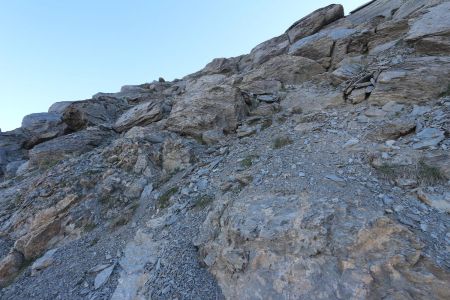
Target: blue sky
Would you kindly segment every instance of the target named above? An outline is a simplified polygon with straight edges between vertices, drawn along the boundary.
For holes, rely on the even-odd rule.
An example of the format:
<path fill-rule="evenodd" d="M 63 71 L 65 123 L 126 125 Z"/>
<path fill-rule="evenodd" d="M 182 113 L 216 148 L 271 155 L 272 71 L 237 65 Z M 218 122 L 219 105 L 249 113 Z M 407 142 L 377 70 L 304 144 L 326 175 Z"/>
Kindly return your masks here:
<path fill-rule="evenodd" d="M 67 1 L 55 0 L 22 0 L 18 1 L 0 0 L 0 128 L 4 131 L 19 127 L 23 116 L 30 113 L 46 111 L 52 103 L 59 101 L 88 99 L 97 92 L 117 92 L 122 85 L 150 82 L 161 76 L 170 80 L 197 71 L 214 58 L 235 56 L 249 52 L 256 45 L 285 31 L 292 23 L 316 9 L 331 4 L 329 0 L 302 1 L 296 0 L 229 0 L 225 1 L 195 0 L 128 1 L 80 0 Z M 367 0 L 335 1 L 344 5 L 346 13 L 360 5 Z"/>

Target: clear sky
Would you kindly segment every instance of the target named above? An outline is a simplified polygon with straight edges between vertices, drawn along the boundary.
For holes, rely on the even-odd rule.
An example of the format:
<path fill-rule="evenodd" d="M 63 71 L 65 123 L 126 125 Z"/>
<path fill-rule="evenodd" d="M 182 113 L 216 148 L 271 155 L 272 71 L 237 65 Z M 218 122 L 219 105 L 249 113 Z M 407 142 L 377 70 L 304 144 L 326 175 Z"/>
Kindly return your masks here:
<path fill-rule="evenodd" d="M 330 4 L 332 0 L 301 1 L 297 0 L 151 0 L 71 0 L 0 0 L 0 128 L 4 131 L 19 127 L 23 116 L 35 112 L 45 112 L 52 103 L 59 101 L 88 99 L 97 92 L 117 92 L 122 85 L 150 82 L 161 76 L 169 80 L 197 71 L 214 58 L 235 56 L 247 53 L 258 44 L 285 31 L 292 23 L 316 9 Z M 347 0 L 334 2 L 343 4 L 347 13 L 368 0 Z"/>

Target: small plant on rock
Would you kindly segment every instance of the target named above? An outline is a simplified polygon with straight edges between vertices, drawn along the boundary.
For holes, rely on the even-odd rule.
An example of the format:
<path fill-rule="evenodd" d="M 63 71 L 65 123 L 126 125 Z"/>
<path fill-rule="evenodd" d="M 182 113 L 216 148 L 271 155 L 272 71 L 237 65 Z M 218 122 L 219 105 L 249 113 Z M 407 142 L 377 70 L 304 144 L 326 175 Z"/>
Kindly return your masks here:
<path fill-rule="evenodd" d="M 254 155 L 249 155 L 245 157 L 241 162 L 242 163 L 240 163 L 242 167 L 246 168 L 250 168 L 253 164 L 253 160 L 258 158 L 258 156 Z"/>

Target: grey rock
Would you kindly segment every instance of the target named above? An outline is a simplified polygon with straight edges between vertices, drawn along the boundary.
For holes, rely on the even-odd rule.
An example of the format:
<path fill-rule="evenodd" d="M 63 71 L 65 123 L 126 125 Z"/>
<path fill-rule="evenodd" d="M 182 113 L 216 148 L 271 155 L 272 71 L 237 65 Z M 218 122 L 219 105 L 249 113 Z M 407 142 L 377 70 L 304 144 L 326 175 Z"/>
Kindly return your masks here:
<path fill-rule="evenodd" d="M 216 144 L 223 140 L 225 137 L 222 131 L 218 130 L 211 130 L 203 132 L 202 137 L 202 141 L 208 145 L 211 145 Z"/>
<path fill-rule="evenodd" d="M 59 137 L 42 143 L 37 145 L 29 152 L 30 162 L 30 166 L 37 166 L 41 167 L 50 166 L 63 159 L 68 157 L 82 154 L 91 150 L 98 146 L 107 142 L 114 134 L 110 131 L 106 131 L 93 127 L 92 127 L 85 130 Z"/>
<path fill-rule="evenodd" d="M 29 149 L 36 145 L 40 143 L 54 138 L 65 134 L 68 129 L 67 125 L 63 122 L 60 114 L 52 113 L 36 113 L 25 116 L 22 121 L 22 126 L 21 126 L 25 133 L 29 136 L 27 140 L 24 145 L 25 148 Z"/>
<path fill-rule="evenodd" d="M 135 126 L 144 126 L 157 121 L 161 120 L 163 116 L 163 112 L 161 107 L 158 103 L 152 102 L 148 102 L 137 105 L 123 113 L 117 120 L 114 125 L 114 129 L 118 132 L 126 131 Z"/>
<path fill-rule="evenodd" d="M 225 132 L 230 132 L 236 129 L 238 121 L 243 118 L 245 111 L 245 102 L 239 90 L 229 85 L 219 84 L 216 80 L 220 82 L 221 78 L 206 78 L 201 77 L 195 84 L 187 88 L 186 93 L 181 96 L 175 103 L 166 123 L 167 128 L 171 131 L 193 136 L 200 137 L 206 130 L 222 130 Z"/>
<path fill-rule="evenodd" d="M 441 130 L 436 128 L 426 128 L 416 134 L 415 139 L 417 142 L 413 144 L 413 149 L 419 150 L 437 146 L 440 142 L 444 140 L 445 136 L 444 131 Z"/>
<path fill-rule="evenodd" d="M 54 262 L 54 255 L 58 249 L 52 249 L 48 251 L 43 255 L 43 256 L 39 258 L 31 265 L 32 275 L 35 275 L 40 271 L 51 266 Z"/>
<path fill-rule="evenodd" d="M 273 38 L 258 45 L 251 50 L 250 54 L 242 58 L 240 64 L 240 68 L 244 70 L 257 66 L 263 63 L 276 56 L 281 55 L 286 53 L 289 43 L 287 35 L 284 34 L 280 36 Z"/>
<path fill-rule="evenodd" d="M 96 275 L 94 282 L 94 289 L 96 289 L 96 290 L 103 286 L 109 279 L 114 269 L 115 265 L 113 265 L 109 267 L 101 271 L 101 272 Z"/>
<path fill-rule="evenodd" d="M 448 81 L 447 79 L 450 75 L 450 57 L 437 57 L 429 56 L 427 57 L 415 57 L 407 58 L 405 62 L 382 72 L 378 78 L 377 84 L 370 97 L 369 101 L 383 105 L 391 101 L 395 101 L 401 103 L 409 103 L 416 104 L 422 101 L 433 99 L 438 97 L 448 89 Z"/>
<path fill-rule="evenodd" d="M 415 40 L 426 37 L 440 35 L 446 35 L 450 34 L 450 21 L 448 15 L 450 12 L 450 3 L 446 1 L 444 3 L 428 9 L 428 12 L 424 14 L 415 20 L 412 20 L 412 24 L 408 33 L 405 40 L 410 41 Z"/>
<path fill-rule="evenodd" d="M 343 27 L 339 28 L 326 29 L 319 32 L 310 36 L 305 37 L 292 44 L 289 49 L 289 54 L 294 55 L 301 56 L 316 60 L 326 57 L 331 57 L 332 51 L 335 41 L 340 39 L 344 39 L 352 35 L 356 30 Z"/>
<path fill-rule="evenodd" d="M 96 99 L 91 99 L 83 101 L 76 101 L 71 103 L 64 108 L 62 112 L 62 118 L 65 124 L 67 124 L 70 130 L 77 131 L 84 129 L 90 126 L 103 125 L 110 125 L 114 123 L 117 118 L 122 114 L 122 112 L 129 108 L 128 103 L 124 100 L 108 97 L 99 97 Z M 59 104 L 55 104 L 52 106 L 61 105 Z"/>
<path fill-rule="evenodd" d="M 334 4 L 317 10 L 305 17 L 296 22 L 287 29 L 286 33 L 288 37 L 291 44 L 303 38 L 313 34 L 317 32 L 322 28 L 327 25 L 343 17 L 344 15 L 344 10 L 342 5 L 334 5 Z"/>
<path fill-rule="evenodd" d="M 248 73 L 243 79 L 242 85 L 257 81 L 266 80 L 276 80 L 281 82 L 284 84 L 300 84 L 309 80 L 314 76 L 325 72 L 325 69 L 318 63 L 313 60 L 307 58 L 288 55 L 280 55 L 269 60 L 257 68 Z"/>
<path fill-rule="evenodd" d="M 271 103 L 275 102 L 279 100 L 279 96 L 277 95 L 258 95 L 256 99 L 262 102 Z"/>

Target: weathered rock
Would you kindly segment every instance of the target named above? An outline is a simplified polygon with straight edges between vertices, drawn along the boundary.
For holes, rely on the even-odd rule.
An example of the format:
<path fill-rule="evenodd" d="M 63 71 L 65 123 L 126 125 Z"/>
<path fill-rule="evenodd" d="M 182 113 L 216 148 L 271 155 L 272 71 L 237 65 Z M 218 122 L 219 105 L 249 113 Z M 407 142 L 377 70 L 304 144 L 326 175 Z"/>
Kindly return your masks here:
<path fill-rule="evenodd" d="M 348 57 L 342 60 L 336 67 L 337 67 L 332 73 L 333 83 L 336 85 L 351 78 L 355 77 L 363 72 L 367 64 L 364 57 L 360 56 L 352 57 Z"/>
<path fill-rule="evenodd" d="M 413 132 L 416 127 L 416 123 L 415 123 L 414 119 L 400 119 L 398 120 L 386 122 L 369 133 L 367 137 L 370 139 L 381 141 L 397 139 L 398 138 L 406 135 Z"/>
<path fill-rule="evenodd" d="M 23 256 L 20 252 L 16 251 L 13 251 L 0 261 L 0 287 L 4 287 L 8 285 L 8 284 L 18 273 L 19 272 L 23 262 Z"/>
<path fill-rule="evenodd" d="M 239 88 L 246 93 L 251 95 L 276 94 L 281 90 L 283 85 L 280 81 L 276 80 L 257 80 L 255 81 L 250 81 L 239 85 Z"/>
<path fill-rule="evenodd" d="M 25 151 L 22 147 L 25 142 L 27 138 L 22 129 L 17 129 L 12 131 L 6 132 L 0 132 L 0 177 L 5 172 L 6 167 L 10 162 L 17 161 L 24 159 L 26 155 Z"/>
<path fill-rule="evenodd" d="M 48 112 L 48 113 L 59 114 L 57 115 L 62 115 L 65 110 L 70 104 L 74 102 L 75 101 L 63 101 L 54 103 L 49 107 Z"/>
<path fill-rule="evenodd" d="M 163 169 L 168 173 L 170 173 L 184 169 L 189 166 L 194 160 L 194 155 L 190 147 L 184 144 L 179 140 L 167 139 L 163 144 L 162 157 L 162 161 Z"/>
<path fill-rule="evenodd" d="M 357 104 L 363 102 L 367 97 L 366 89 L 354 89 L 348 97 L 347 99 L 353 104 Z"/>
<path fill-rule="evenodd" d="M 207 131 L 202 134 L 202 141 L 208 145 L 216 144 L 217 143 L 224 139 L 225 136 L 224 135 L 222 131 L 216 130 L 209 130 L 211 131 Z"/>
<path fill-rule="evenodd" d="M 22 128 L 28 137 L 27 141 L 24 143 L 24 147 L 28 150 L 37 144 L 54 138 L 63 135 L 67 132 L 67 126 L 62 120 L 61 115 L 54 113 L 36 113 L 25 116 L 22 121 Z"/>
<path fill-rule="evenodd" d="M 354 24 L 358 25 L 363 23 L 368 22 L 377 17 L 389 18 L 392 17 L 392 13 L 399 9 L 403 3 L 408 2 L 404 0 L 378 0 L 374 1 L 371 1 L 352 11 L 349 16 L 346 17 L 346 20 Z"/>
<path fill-rule="evenodd" d="M 163 110 L 160 104 L 153 102 L 148 102 L 137 105 L 123 113 L 118 119 L 115 123 L 113 127 L 117 132 L 121 132 L 126 131 L 135 126 L 144 126 L 157 121 L 161 120 L 163 116 Z"/>
<path fill-rule="evenodd" d="M 336 41 L 346 38 L 355 32 L 355 30 L 346 28 L 345 27 L 339 28 L 340 27 L 327 30 L 323 30 L 315 34 L 301 39 L 291 45 L 288 53 L 292 55 L 301 56 L 316 60 L 327 57 L 331 57 L 333 47 Z"/>
<path fill-rule="evenodd" d="M 34 262 L 31 267 L 32 276 L 34 276 L 38 274 L 38 272 L 50 266 L 54 263 L 54 255 L 58 249 L 52 249 L 48 251 L 41 257 Z"/>
<path fill-rule="evenodd" d="M 434 7 L 429 8 L 427 13 L 424 14 L 411 22 L 411 26 L 405 40 L 415 45 L 417 51 L 428 55 L 433 54 L 443 54 L 448 55 L 450 48 L 450 21 L 448 17 L 450 13 L 450 3 L 447 1 Z"/>
<path fill-rule="evenodd" d="M 258 45 L 251 50 L 250 54 L 244 57 L 240 63 L 241 68 L 245 70 L 246 68 L 251 67 L 255 67 L 263 63 L 276 56 L 282 55 L 282 54 L 286 53 L 289 43 L 287 35 L 283 34 L 283 35 L 273 38 Z"/>
<path fill-rule="evenodd" d="M 324 299 L 335 298 L 337 290 L 341 298 L 364 298 L 395 297 L 407 293 L 412 297 L 419 296 L 423 293 L 439 298 L 449 293 L 445 288 L 445 278 L 424 265 L 420 255 L 423 246 L 411 231 L 387 218 L 369 214 L 358 218 L 341 206 L 339 199 L 331 200 L 320 199 L 310 200 L 304 195 L 279 196 L 267 194 L 247 197 L 239 197 L 234 200 L 225 200 L 210 213 L 202 228 L 200 236 L 193 241 L 200 246 L 200 252 L 205 263 L 218 280 L 227 299 L 250 299 L 262 297 L 276 299 L 300 298 L 311 299 Z M 425 267 L 427 276 L 417 272 Z M 396 277 L 395 281 L 384 279 Z M 424 281 L 432 283 L 424 286 Z M 358 209 L 357 215 L 363 213 Z M 429 274 L 431 280 L 426 279 Z"/>
<path fill-rule="evenodd" d="M 423 159 L 426 164 L 433 167 L 438 169 L 446 178 L 450 180 L 450 155 L 446 154 L 442 154 L 440 155 L 429 155 L 424 157 Z"/>
<path fill-rule="evenodd" d="M 436 57 L 430 56 L 428 57 L 414 57 L 406 59 L 404 63 L 391 68 L 381 73 L 378 79 L 375 89 L 372 93 L 369 101 L 380 104 L 384 104 L 390 101 L 395 101 L 403 103 L 417 103 L 435 98 L 447 91 L 450 75 L 450 57 Z"/>
<path fill-rule="evenodd" d="M 53 165 L 60 160 L 69 157 L 81 154 L 89 151 L 102 144 L 106 143 L 114 134 L 113 132 L 92 127 L 85 130 L 59 137 L 49 141 L 40 144 L 36 146 L 29 152 L 30 162 L 31 166 L 47 167 Z"/>
<path fill-rule="evenodd" d="M 424 149 L 432 147 L 435 147 L 445 138 L 444 131 L 440 130 L 436 128 L 426 128 L 421 131 L 417 133 L 415 137 L 416 143 L 413 144 L 413 148 L 417 150 Z"/>
<path fill-rule="evenodd" d="M 236 58 L 217 58 L 212 61 L 205 66 L 205 68 L 200 71 L 202 75 L 219 74 L 230 74 L 237 73 L 238 71 L 238 65 L 240 58 L 238 57 L 234 57 Z"/>
<path fill-rule="evenodd" d="M 28 260 L 36 258 L 42 255 L 48 248 L 53 246 L 57 241 L 58 243 L 57 237 L 60 232 L 63 219 L 65 214 L 70 207 L 76 203 L 80 198 L 75 195 L 68 195 L 54 206 L 38 211 L 33 218 L 27 233 L 15 242 L 14 248 L 23 254 L 24 258 Z"/>
<path fill-rule="evenodd" d="M 25 161 L 26 160 L 22 160 L 18 161 L 14 161 L 7 164 L 4 171 L 5 175 L 11 177 L 15 176 L 18 169 Z"/>
<path fill-rule="evenodd" d="M 432 193 L 428 193 L 421 190 L 420 189 L 417 193 L 417 197 L 423 202 L 432 207 L 442 212 L 449 213 L 450 213 L 450 194 L 449 192 L 442 194 Z"/>
<path fill-rule="evenodd" d="M 291 44 L 303 38 L 313 34 L 317 32 L 322 28 L 327 25 L 343 17 L 344 15 L 344 10 L 342 6 L 333 4 L 323 8 L 317 10 L 305 17 L 291 25 L 286 32 L 287 35 Z"/>
<path fill-rule="evenodd" d="M 114 269 L 115 265 L 109 266 L 111 267 L 106 268 L 96 275 L 94 282 L 94 289 L 98 289 L 106 283 L 111 275 Z"/>
<path fill-rule="evenodd" d="M 434 7 L 429 8 L 427 13 L 414 20 L 413 18 L 409 32 L 405 39 L 407 41 L 415 41 L 424 38 L 432 36 L 446 36 L 450 35 L 450 21 L 448 15 L 450 12 L 450 3 L 447 1 L 441 4 Z"/>
<path fill-rule="evenodd" d="M 183 95 L 175 102 L 166 124 L 167 128 L 172 131 L 197 137 L 200 137 L 204 131 L 211 130 L 222 130 L 225 132 L 230 132 L 236 129 L 238 121 L 246 114 L 246 105 L 239 89 L 233 87 L 228 85 L 211 85 L 208 83 L 201 83 L 202 88 L 198 89 L 199 85 L 194 85 Z"/>
<path fill-rule="evenodd" d="M 77 131 L 84 129 L 90 126 L 103 125 L 112 125 L 118 116 L 119 117 L 123 111 L 129 108 L 128 103 L 124 100 L 104 96 L 93 99 L 82 101 L 78 101 L 72 102 L 65 107 L 62 112 L 63 117 L 62 118 L 65 124 L 67 124 L 70 130 Z M 56 108 L 60 103 L 56 103 L 51 106 Z"/>
<path fill-rule="evenodd" d="M 280 104 L 282 108 L 288 111 L 293 108 L 301 108 L 302 111 L 306 113 L 323 110 L 324 108 L 337 106 L 344 103 L 344 99 L 341 92 L 333 88 L 331 85 L 327 86 L 319 86 L 312 84 L 306 84 L 298 86 L 294 89 L 289 91 L 286 96 Z"/>
<path fill-rule="evenodd" d="M 154 241 L 152 236 L 144 233 L 139 230 L 136 234 L 133 240 L 126 245 L 123 256 L 119 262 L 122 269 L 120 276 L 119 282 L 111 298 L 112 300 L 133 299 L 138 299 L 143 297 L 143 293 L 142 288 L 149 279 L 149 275 L 146 271 L 146 266 L 150 265 L 153 266 L 158 260 L 157 254 L 159 250 L 164 244 L 165 241 Z"/>
<path fill-rule="evenodd" d="M 308 58 L 286 55 L 281 55 L 271 59 L 244 77 L 243 84 L 256 81 L 265 80 L 276 80 L 281 82 L 284 84 L 299 84 L 309 80 L 314 76 L 325 72 L 325 69 L 318 63 Z"/>

